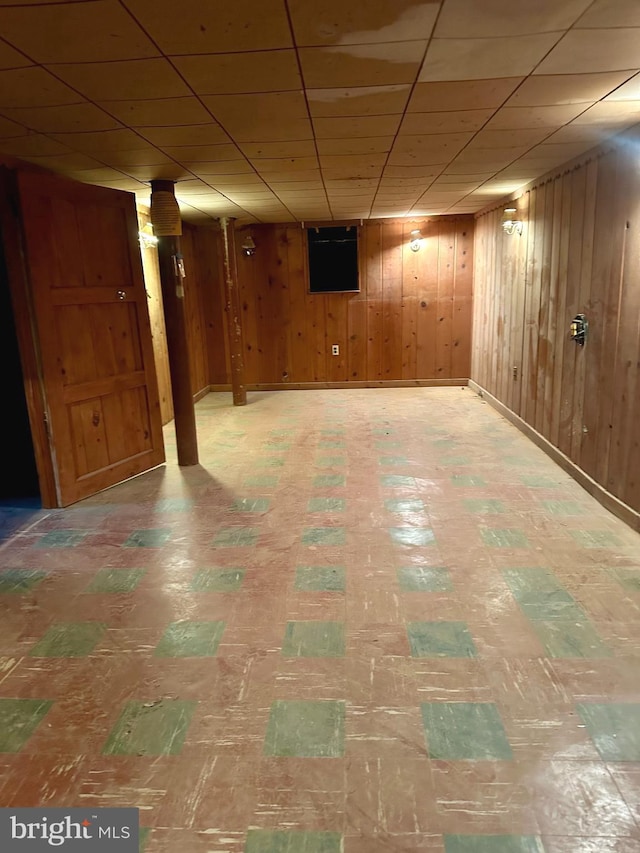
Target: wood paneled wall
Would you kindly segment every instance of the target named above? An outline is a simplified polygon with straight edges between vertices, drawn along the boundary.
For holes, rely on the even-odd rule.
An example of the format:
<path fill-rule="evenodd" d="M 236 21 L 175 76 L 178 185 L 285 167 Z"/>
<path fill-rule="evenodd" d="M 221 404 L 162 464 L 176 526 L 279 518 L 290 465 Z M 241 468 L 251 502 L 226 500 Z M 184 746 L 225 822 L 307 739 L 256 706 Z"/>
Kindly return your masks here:
<path fill-rule="evenodd" d="M 360 228 L 360 293 L 309 294 L 305 233 L 299 224 L 255 226 L 238 231 L 237 246 L 250 231 L 258 248 L 254 256 L 245 258 L 239 251 L 237 259 L 242 315 L 246 384 L 251 385 L 327 383 L 468 379 L 470 373 L 471 297 L 474 218 L 461 215 L 414 222 L 381 220 L 365 222 Z M 409 249 L 409 232 L 419 226 L 424 238 L 421 250 L 415 253 Z M 330 354 L 333 343 L 340 347 L 339 357 Z"/>
<path fill-rule="evenodd" d="M 504 205 L 479 217 L 476 223 L 474 298 L 474 333 L 472 378 L 547 439 L 594 480 L 633 509 L 640 510 L 640 240 L 640 170 L 636 142 L 593 152 L 590 158 L 529 188 L 516 202 L 525 226 L 521 237 L 504 235 L 500 222 Z M 576 313 L 585 313 L 589 323 L 586 345 L 582 348 L 569 338 L 569 323 Z"/>

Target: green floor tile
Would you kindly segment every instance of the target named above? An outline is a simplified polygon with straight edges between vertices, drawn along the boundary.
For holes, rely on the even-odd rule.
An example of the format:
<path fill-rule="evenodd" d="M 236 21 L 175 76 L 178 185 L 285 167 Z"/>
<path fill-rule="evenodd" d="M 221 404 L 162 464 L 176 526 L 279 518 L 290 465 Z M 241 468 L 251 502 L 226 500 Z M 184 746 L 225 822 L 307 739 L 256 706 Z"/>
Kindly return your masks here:
<path fill-rule="evenodd" d="M 497 548 L 529 548 L 529 543 L 525 535 L 520 529 L 512 528 L 486 528 L 481 530 L 482 538 L 486 545 Z"/>
<path fill-rule="evenodd" d="M 429 592 L 452 591 L 453 586 L 448 569 L 440 567 L 416 566 L 400 567 L 397 572 L 400 588 L 406 592 Z"/>
<path fill-rule="evenodd" d="M 189 724 L 197 703 L 193 701 L 166 699 L 160 699 L 156 701 L 129 701 L 124 708 L 102 751 L 104 755 L 175 755 L 180 754 Z"/>
<path fill-rule="evenodd" d="M 389 528 L 389 533 L 393 542 L 404 545 L 423 546 L 434 544 L 435 538 L 433 531 L 429 528 L 405 527 L 396 527 L 394 528 Z"/>
<path fill-rule="evenodd" d="M 280 430 L 276 429 L 270 431 L 270 436 L 277 438 L 288 438 L 291 434 L 291 430 L 285 429 Z"/>
<path fill-rule="evenodd" d="M 345 476 L 341 474 L 324 474 L 315 476 L 313 482 L 313 487 L 340 487 L 345 486 Z"/>
<path fill-rule="evenodd" d="M 407 624 L 407 629 L 412 657 L 424 658 L 443 657 L 476 657 L 476 650 L 474 642 L 465 623 L 449 621 L 438 621 L 434 622 L 415 622 Z"/>
<path fill-rule="evenodd" d="M 344 753 L 344 733 L 345 701 L 291 701 L 277 700 L 272 705 L 265 741 L 264 751 L 266 755 L 296 757 L 341 757 Z"/>
<path fill-rule="evenodd" d="M 187 511 L 192 508 L 194 500 L 182 498 L 167 498 L 159 500 L 155 503 L 154 508 L 156 511 L 167 512 L 182 512 Z"/>
<path fill-rule="evenodd" d="M 345 446 L 345 442 L 341 440 L 337 440 L 323 439 L 318 442 L 318 447 L 320 448 L 343 449 Z"/>
<path fill-rule="evenodd" d="M 245 547 L 254 546 L 258 539 L 258 533 L 256 529 L 247 527 L 227 527 L 220 530 L 216 535 L 212 543 L 214 547 Z"/>
<path fill-rule="evenodd" d="M 346 460 L 345 457 L 339 456 L 327 456 L 325 457 L 319 457 L 315 463 L 316 467 L 324 468 L 335 467 L 339 467 L 344 466 Z"/>
<path fill-rule="evenodd" d="M 403 456 L 384 456 L 379 458 L 379 464 L 382 466 L 391 466 L 408 465 L 408 459 Z"/>
<path fill-rule="evenodd" d="M 530 623 L 546 650 L 548 656 L 554 658 L 599 658 L 611 656 L 611 651 L 604 643 L 588 621 L 577 622 L 557 619 L 553 620 L 535 620 Z"/>
<path fill-rule="evenodd" d="M 316 498 L 313 498 L 308 501 L 307 508 L 307 512 L 342 512 L 345 510 L 346 502 L 344 499 L 331 497 L 320 497 Z"/>
<path fill-rule="evenodd" d="M 542 567 L 523 567 L 504 569 L 503 574 L 506 582 L 517 600 L 530 593 L 538 593 L 543 592 L 550 593 L 564 591 L 556 576 L 550 571 Z"/>
<path fill-rule="evenodd" d="M 630 592 L 640 592 L 640 569 L 626 568 L 618 568 L 614 569 L 609 569 L 610 573 L 624 588 Z M 2 590 L 1 579 L 0 581 L 0 591 Z"/>
<path fill-rule="evenodd" d="M 226 568 L 224 569 L 203 569 L 197 572 L 191 582 L 190 589 L 195 592 L 233 592 L 240 589 L 245 574 L 245 570 L 241 568 Z"/>
<path fill-rule="evenodd" d="M 284 460 L 279 458 L 267 458 L 263 459 L 257 460 L 254 463 L 255 466 L 260 467 L 284 467 Z"/>
<path fill-rule="evenodd" d="M 439 438 L 432 441 L 433 447 L 442 450 L 447 449 L 451 449 L 455 448 L 457 443 L 455 440 L 447 438 Z"/>
<path fill-rule="evenodd" d="M 425 508 L 422 499 L 389 499 L 385 501 L 385 506 L 388 511 L 395 513 L 408 513 L 423 512 Z"/>
<path fill-rule="evenodd" d="M 507 455 L 502 457 L 503 463 L 507 465 L 519 467 L 524 466 L 531 465 L 531 460 L 526 457 L 515 455 Z M 501 445 L 502 441 L 499 437 L 498 441 Z"/>
<path fill-rule="evenodd" d="M 64 529 L 62 530 L 53 530 L 48 532 L 38 539 L 37 544 L 37 548 L 64 547 L 74 547 L 83 542 L 90 531 L 82 530 Z"/>
<path fill-rule="evenodd" d="M 382 451 L 389 451 L 395 448 L 403 447 L 402 442 L 394 439 L 381 439 L 374 442 L 375 448 Z"/>
<path fill-rule="evenodd" d="M 465 507 L 468 512 L 475 514 L 498 514 L 506 512 L 504 505 L 501 500 L 493 499 L 466 499 L 464 502 Z"/>
<path fill-rule="evenodd" d="M 6 569 L 0 572 L 0 594 L 22 594 L 30 591 L 36 588 L 44 579 L 47 575 L 47 572 L 36 569 Z"/>
<path fill-rule="evenodd" d="M 451 477 L 451 482 L 457 486 L 482 487 L 486 485 L 485 481 L 482 477 L 471 475 L 464 475 L 456 474 Z"/>
<path fill-rule="evenodd" d="M 144 853 L 150 833 L 151 833 L 152 829 L 151 827 L 139 827 L 139 853 Z"/>
<path fill-rule="evenodd" d="M 279 482 L 279 477 L 274 475 L 255 475 L 245 479 L 244 483 L 246 486 L 267 487 L 276 487 Z"/>
<path fill-rule="evenodd" d="M 529 487 L 536 488 L 557 488 L 558 482 L 548 477 L 537 475 L 523 475 L 520 479 L 523 484 Z"/>
<path fill-rule="evenodd" d="M 243 853 L 343 853 L 342 835 L 335 832 L 316 832 L 249 829 L 247 835 L 246 845 Z"/>
<path fill-rule="evenodd" d="M 282 652 L 283 657 L 343 657 L 345 652 L 345 635 L 344 624 L 339 622 L 299 621 L 291 621 L 287 623 Z"/>
<path fill-rule="evenodd" d="M 283 441 L 277 440 L 269 441 L 264 444 L 264 447 L 267 452 L 284 452 L 290 450 L 291 446 L 289 443 Z"/>
<path fill-rule="evenodd" d="M 225 621 L 200 622 L 180 621 L 168 625 L 153 654 L 159 657 L 206 657 L 215 655 L 225 628 Z"/>
<path fill-rule="evenodd" d="M 545 500 L 541 502 L 547 513 L 554 516 L 576 516 L 583 515 L 585 512 L 583 506 L 576 501 L 550 500 Z"/>
<path fill-rule="evenodd" d="M 306 528 L 303 533 L 302 541 L 303 545 L 329 545 L 340 546 L 346 543 L 345 529 L 342 527 L 332 527 L 328 528 Z"/>
<path fill-rule="evenodd" d="M 383 475 L 380 479 L 382 486 L 387 487 L 415 487 L 416 483 L 415 477 L 400 475 Z"/>
<path fill-rule="evenodd" d="M 10 698 L 0 698 L 0 753 L 17 753 L 22 749 L 53 704 L 51 700 Z"/>
<path fill-rule="evenodd" d="M 344 591 L 346 586 L 344 567 L 338 566 L 299 566 L 296 570 L 295 589 L 306 591 Z"/>
<path fill-rule="evenodd" d="M 591 549 L 621 546 L 621 540 L 616 535 L 605 530 L 570 530 L 572 536 L 581 547 Z"/>
<path fill-rule="evenodd" d="M 146 569 L 142 568 L 123 569 L 105 568 L 98 571 L 84 592 L 91 593 L 112 593 L 116 594 L 133 592 L 144 576 Z"/>
<path fill-rule="evenodd" d="M 452 703 L 439 702 L 422 704 L 421 707 L 429 757 L 434 760 L 510 760 L 512 756 L 511 748 L 507 740 L 501 720 L 495 705 L 488 703 Z"/>
<path fill-rule="evenodd" d="M 28 653 L 33 657 L 84 657 L 91 653 L 105 632 L 105 625 L 98 622 L 79 622 L 77 623 L 61 623 L 52 625 L 41 639 Z"/>
<path fill-rule="evenodd" d="M 343 428 L 328 428 L 321 430 L 321 434 L 326 435 L 331 435 L 335 436 L 339 435 L 343 435 L 345 431 Z"/>
<path fill-rule="evenodd" d="M 577 704 L 577 709 L 602 759 L 609 762 L 640 762 L 640 704 L 629 703 L 591 704 Z"/>
<path fill-rule="evenodd" d="M 252 497 L 248 498 L 240 498 L 235 500 L 232 508 L 234 511 L 245 512 L 264 512 L 268 511 L 270 505 L 270 501 L 268 498 L 260 497 Z"/>
<path fill-rule="evenodd" d="M 171 531 L 166 528 L 158 528 L 156 529 L 140 529 L 132 532 L 124 543 L 124 547 L 162 547 L 170 539 Z"/>
<path fill-rule="evenodd" d="M 494 835 L 444 835 L 445 853 L 546 853 L 540 838 L 536 836 Z"/>

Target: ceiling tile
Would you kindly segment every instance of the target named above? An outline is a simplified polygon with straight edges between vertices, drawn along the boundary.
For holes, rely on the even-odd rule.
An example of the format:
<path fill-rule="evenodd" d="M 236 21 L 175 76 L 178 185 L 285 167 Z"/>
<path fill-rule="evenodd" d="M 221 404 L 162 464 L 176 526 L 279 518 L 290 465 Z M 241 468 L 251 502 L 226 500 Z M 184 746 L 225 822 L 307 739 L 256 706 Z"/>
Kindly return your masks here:
<path fill-rule="evenodd" d="M 353 187 L 354 189 L 361 188 L 371 188 L 375 189 L 378 185 L 378 179 L 372 178 L 359 178 L 337 179 L 325 179 L 325 185 L 328 189 L 333 188 L 344 188 Z"/>
<path fill-rule="evenodd" d="M 375 116 L 341 117 L 327 117 L 313 119 L 316 139 L 336 139 L 340 138 L 347 139 L 354 137 L 370 137 L 394 135 L 397 131 L 400 119 L 400 115 L 379 115 Z"/>
<path fill-rule="evenodd" d="M 406 113 L 399 131 L 401 135 L 435 134 L 446 133 L 469 132 L 479 130 L 493 114 L 493 109 L 468 110 L 439 112 Z"/>
<path fill-rule="evenodd" d="M 217 160 L 221 160 L 226 161 L 234 159 L 242 159 L 242 155 L 235 145 L 228 143 L 221 144 L 201 145 L 167 146 L 163 146 L 162 150 L 172 158 L 181 163 L 197 162 L 211 162 Z"/>
<path fill-rule="evenodd" d="M 532 154 L 540 154 L 541 157 L 549 157 L 553 159 L 557 162 L 568 162 L 579 156 L 592 147 L 589 142 L 579 142 L 577 143 L 561 143 L 557 144 L 549 143 L 545 143 L 538 146 L 532 150 Z"/>
<path fill-rule="evenodd" d="M 520 76 L 491 79 L 460 81 L 447 81 L 418 83 L 409 102 L 408 112 L 454 111 L 484 109 L 495 109 L 501 106 L 524 78 Z"/>
<path fill-rule="evenodd" d="M 264 175 L 265 180 L 271 185 L 283 182 L 310 181 L 317 182 L 321 180 L 319 167 L 314 169 L 297 170 L 289 170 L 269 173 L 268 175 Z M 259 161 L 260 164 L 267 161 Z"/>
<path fill-rule="evenodd" d="M 386 86 L 368 86 L 348 89 L 338 88 L 316 89 L 307 89 L 306 93 L 312 117 L 376 115 L 402 113 L 405 108 L 411 87 L 407 84 Z"/>
<path fill-rule="evenodd" d="M 601 28 L 612 27 L 640 27 L 640 6 L 636 0 L 596 0 L 590 6 L 588 10 L 579 20 L 576 25 L 578 28 L 589 27 Z"/>
<path fill-rule="evenodd" d="M 416 38 L 416 33 L 422 38 L 429 38 L 439 10 L 440 0 L 394 0 L 390 2 L 373 3 L 369 2 L 347 3 L 342 0 L 314 0 L 313 11 L 311 15 L 308 0 L 289 0 L 289 7 L 297 44 L 301 46 L 318 45 L 335 45 L 409 41 Z"/>
<path fill-rule="evenodd" d="M 507 102 L 506 106 L 514 106 L 525 107 L 593 102 L 599 100 L 629 78 L 629 72 L 606 72 L 590 74 L 545 75 L 527 77 Z"/>
<path fill-rule="evenodd" d="M 313 157 L 288 158 L 260 159 L 253 161 L 254 168 L 262 175 L 266 176 L 270 173 L 279 173 L 284 171 L 299 172 L 318 168 L 318 160 L 314 153 Z"/>
<path fill-rule="evenodd" d="M 5 42 L 0 41 L 0 70 L 11 69 L 30 66 L 34 63 L 18 51 Z"/>
<path fill-rule="evenodd" d="M 509 129 L 505 130 L 485 129 L 477 133 L 468 147 L 475 149 L 481 148 L 522 147 L 527 148 L 540 143 L 550 134 L 549 128 L 535 128 L 533 129 Z"/>
<path fill-rule="evenodd" d="M 636 74 L 617 89 L 607 96 L 607 101 L 620 100 L 636 100 L 640 99 L 640 74 Z"/>
<path fill-rule="evenodd" d="M 557 130 L 552 135 L 548 136 L 546 141 L 550 143 L 562 143 L 591 142 L 592 147 L 605 139 L 605 134 L 598 124 L 588 125 L 571 123 Z M 614 132 L 612 127 L 611 132 Z"/>
<path fill-rule="evenodd" d="M 277 93 L 203 96 L 203 101 L 223 127 L 239 142 L 262 142 L 312 139 L 313 135 L 303 94 L 299 92 L 284 92 Z M 273 121 L 275 116 L 279 117 L 277 121 Z"/>
<path fill-rule="evenodd" d="M 478 157 L 474 160 L 464 159 L 457 159 L 447 164 L 446 169 L 447 176 L 457 176 L 456 181 L 459 176 L 477 176 L 484 175 L 490 177 L 497 171 L 509 164 L 498 160 L 493 162 L 482 157 Z"/>
<path fill-rule="evenodd" d="M 55 78 L 44 69 L 35 67 L 22 69 L 0 71 L 0 109 L 12 107 L 38 107 L 79 103 L 81 99 L 78 94 Z"/>
<path fill-rule="evenodd" d="M 142 166 L 142 167 L 172 164 L 171 158 L 154 148 L 149 147 L 145 149 L 140 149 L 129 151 L 109 151 L 101 152 L 99 156 L 106 163 L 111 166 L 117 167 L 129 174 L 132 167 Z"/>
<path fill-rule="evenodd" d="M 610 127 L 617 125 L 621 128 L 638 122 L 640 118 L 640 100 L 608 101 L 602 101 L 595 104 L 575 119 L 573 125 L 588 124 L 586 125 L 601 124 Z"/>
<path fill-rule="evenodd" d="M 565 30 L 569 28 L 590 4 L 592 0 L 538 0 L 528 3 L 515 3 L 511 0 L 484 0 L 480 10 L 477 0 L 446 0 L 439 16 L 435 32 L 435 38 L 466 38 L 511 36 L 528 35 Z"/>
<path fill-rule="evenodd" d="M 28 131 L 25 127 L 15 122 L 1 116 L 0 117 L 0 139 L 14 138 L 27 135 Z"/>
<path fill-rule="evenodd" d="M 47 136 L 35 133 L 14 138 L 10 138 L 2 140 L 1 148 L 4 153 L 13 155 L 19 157 L 24 157 L 65 154 L 71 153 L 69 147 Z"/>
<path fill-rule="evenodd" d="M 435 178 L 444 168 L 443 164 L 433 166 L 423 165 L 402 165 L 388 164 L 384 171 L 385 177 L 398 177 L 407 178 L 412 177 L 418 180 L 423 180 L 430 177 Z"/>
<path fill-rule="evenodd" d="M 245 159 L 237 160 L 214 162 L 200 164 L 192 170 L 195 175 L 199 177 L 215 176 L 224 177 L 222 176 L 245 175 L 250 174 L 254 177 L 255 171 L 253 168 Z"/>
<path fill-rule="evenodd" d="M 316 151 L 314 141 L 310 140 L 269 142 L 263 143 L 242 143 L 240 147 L 245 156 L 251 159 L 263 159 L 295 157 L 315 157 Z"/>
<path fill-rule="evenodd" d="M 211 121 L 207 124 L 201 124 L 170 127 L 146 127 L 139 129 L 140 135 L 154 145 L 159 147 L 174 146 L 183 146 L 191 144 L 203 145 L 230 142 L 229 138 L 219 125 Z"/>
<path fill-rule="evenodd" d="M 321 48 L 301 48 L 299 52 L 305 85 L 309 88 L 326 88 L 364 86 L 373 86 L 410 83 L 414 82 L 426 47 L 427 41 L 410 41 L 398 43 L 351 45 Z"/>
<path fill-rule="evenodd" d="M 393 136 L 382 137 L 343 139 L 321 139 L 317 141 L 318 152 L 321 156 L 325 155 L 356 154 L 365 154 L 386 153 L 390 151 L 394 140 Z"/>
<path fill-rule="evenodd" d="M 174 57 L 173 62 L 191 87 L 198 94 L 225 94 L 262 92 L 292 90 L 299 90 L 302 85 L 295 50 L 281 50 L 197 56 Z"/>
<path fill-rule="evenodd" d="M 123 150 L 123 151 L 149 148 L 148 144 L 143 140 L 131 129 L 121 129 L 99 132 L 77 133 L 63 133 L 55 134 L 55 138 L 75 149 L 86 153 L 90 153 Z"/>
<path fill-rule="evenodd" d="M 278 196 L 281 192 L 304 192 L 307 190 L 313 190 L 322 185 L 319 181 L 292 181 L 273 181 L 269 175 L 268 184 Z"/>
<path fill-rule="evenodd" d="M 564 104 L 556 106 L 526 107 L 505 107 L 498 111 L 486 125 L 486 130 L 499 130 L 535 128 L 557 128 L 571 121 L 588 107 L 583 103 L 578 104 Z"/>
<path fill-rule="evenodd" d="M 208 176 L 206 182 L 222 192 L 238 188 L 251 187 L 261 187 L 266 185 L 260 176 L 250 171 L 249 173 L 229 176 Z"/>
<path fill-rule="evenodd" d="M 199 101 L 195 96 L 190 97 L 144 100 L 118 101 L 102 101 L 99 105 L 119 120 L 131 127 L 144 129 L 152 127 L 159 128 L 170 128 L 174 126 L 178 127 L 182 125 L 201 125 L 209 123 L 215 126 L 209 112 Z"/>
<path fill-rule="evenodd" d="M 98 168 L 103 167 L 104 164 L 89 156 L 78 152 L 73 152 L 66 154 L 40 156 L 32 159 L 43 167 L 59 172 L 64 172 Z"/>
<path fill-rule="evenodd" d="M 292 43 L 285 5 L 281 0 L 263 0 L 258 4 L 253 0 L 237 0 L 227 3 L 204 3 L 200 0 L 182 0 L 178 3 L 173 0 L 126 0 L 126 4 L 164 52 L 171 55 L 216 53 L 265 50 L 291 47 Z"/>
<path fill-rule="evenodd" d="M 137 178 L 142 181 L 150 181 L 154 179 L 161 179 L 178 181 L 187 176 L 191 177 L 188 171 L 184 167 L 174 163 L 169 163 L 149 165 L 133 165 L 122 168 L 127 174 Z"/>
<path fill-rule="evenodd" d="M 440 191 L 445 190 L 451 187 L 453 191 L 463 194 L 469 193 L 476 189 L 480 185 L 481 181 L 466 182 L 462 181 L 445 180 L 442 178 L 438 178 L 432 185 L 432 189 Z"/>
<path fill-rule="evenodd" d="M 451 172 L 447 166 L 447 171 L 442 174 L 437 178 L 438 182 L 445 183 L 449 182 L 454 183 L 463 181 L 466 182 L 475 182 L 479 184 L 491 178 L 493 174 L 492 172 L 483 172 L 478 169 L 478 173 Z"/>
<path fill-rule="evenodd" d="M 77 65 L 61 64 L 51 64 L 50 71 L 91 100 L 100 101 L 108 101 L 121 100 L 126 101 L 147 100 L 155 98 L 169 98 L 192 95 L 189 89 L 168 61 L 162 58 L 104 63 L 90 62 Z"/>
<path fill-rule="evenodd" d="M 452 159 L 473 137 L 473 133 L 456 133 L 454 134 L 442 134 L 411 136 L 398 136 L 389 159 L 389 164 L 397 164 L 412 165 L 412 160 L 417 164 L 430 164 L 445 163 Z"/>
<path fill-rule="evenodd" d="M 10 109 L 4 111 L 5 115 L 34 130 L 44 133 L 98 131 L 115 129 L 121 127 L 120 123 L 93 104 L 87 103 L 47 107 Z"/>
<path fill-rule="evenodd" d="M 117 0 L 91 0 L 84 3 L 68 3 L 52 5 L 0 7 L 0 31 L 5 39 L 39 63 L 107 61 L 157 56 L 159 52 L 147 35 L 136 23 Z"/>
<path fill-rule="evenodd" d="M 429 46 L 426 58 L 419 77 L 419 81 L 448 81 L 472 79 L 477 80 L 510 76 L 523 76 L 529 74 L 556 42 L 560 34 L 548 33 L 539 35 L 518 36 L 506 38 L 433 39 Z"/>
<path fill-rule="evenodd" d="M 97 169 L 87 169 L 68 172 L 70 178 L 88 183 L 100 182 L 104 183 L 109 181 L 122 179 L 124 176 L 122 172 L 113 168 L 104 167 Z"/>
<path fill-rule="evenodd" d="M 538 66 L 533 73 L 550 75 L 557 74 L 587 73 L 635 69 L 640 68 L 640 60 L 638 46 L 640 42 L 640 28 L 620 29 L 571 30 L 560 42 Z"/>

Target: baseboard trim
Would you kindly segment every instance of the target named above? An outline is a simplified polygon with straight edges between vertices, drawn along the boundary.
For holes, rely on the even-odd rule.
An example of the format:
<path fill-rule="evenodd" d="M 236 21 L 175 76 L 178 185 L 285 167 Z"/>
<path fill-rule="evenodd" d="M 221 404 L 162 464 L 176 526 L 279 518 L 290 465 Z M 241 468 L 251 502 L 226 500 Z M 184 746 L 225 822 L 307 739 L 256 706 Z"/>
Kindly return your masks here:
<path fill-rule="evenodd" d="M 585 490 L 608 510 L 636 531 L 640 532 L 640 513 L 632 508 L 608 491 L 602 485 L 592 478 L 547 439 L 485 389 L 474 381 L 470 379 L 468 383 L 469 387 L 515 426 L 543 451 L 567 473 L 577 481 Z"/>
<path fill-rule="evenodd" d="M 454 378 L 452 379 L 397 380 L 326 382 L 288 383 L 246 383 L 245 387 L 247 391 L 315 390 L 333 389 L 370 388 L 419 387 L 435 387 L 468 386 L 469 379 L 464 378 Z M 209 386 L 209 390 L 213 392 L 222 391 L 231 391 L 233 387 L 229 384 L 214 384 Z"/>
<path fill-rule="evenodd" d="M 193 402 L 196 403 L 202 399 L 208 394 L 211 389 L 210 385 L 205 387 L 193 395 Z"/>

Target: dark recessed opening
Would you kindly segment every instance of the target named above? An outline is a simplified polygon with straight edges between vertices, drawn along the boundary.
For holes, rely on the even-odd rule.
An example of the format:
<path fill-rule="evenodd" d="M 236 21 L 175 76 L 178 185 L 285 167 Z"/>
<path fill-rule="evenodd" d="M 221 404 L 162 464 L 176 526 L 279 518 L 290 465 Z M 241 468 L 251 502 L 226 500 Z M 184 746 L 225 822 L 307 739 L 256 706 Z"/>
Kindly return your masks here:
<path fill-rule="evenodd" d="M 358 229 L 355 225 L 345 227 L 320 227 L 307 229 L 310 287 L 310 292 L 315 293 L 340 292 L 359 292 L 358 263 Z"/>

